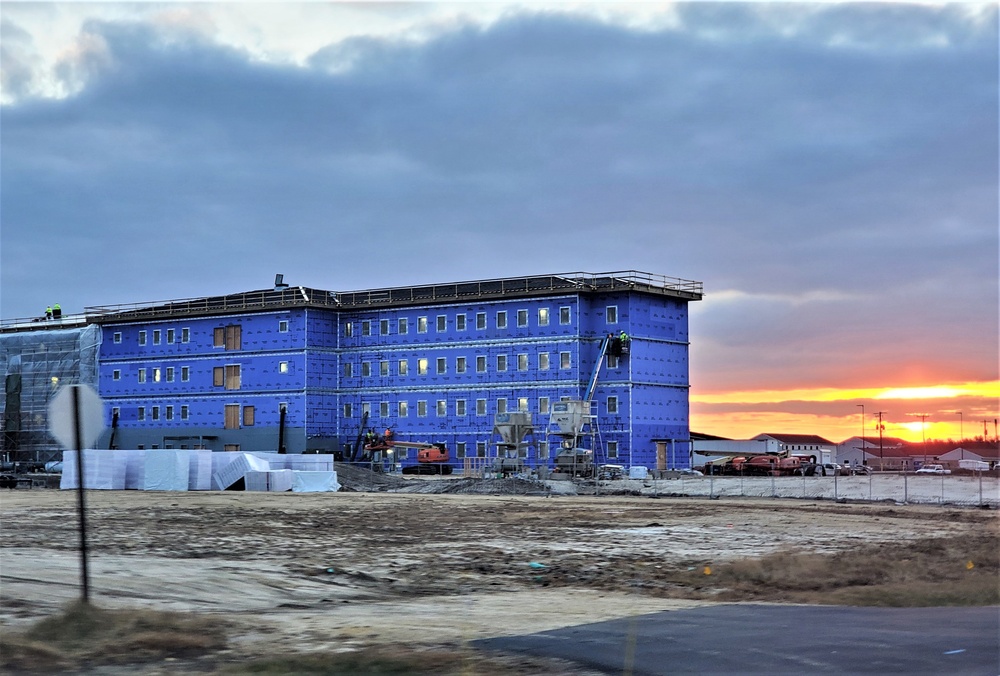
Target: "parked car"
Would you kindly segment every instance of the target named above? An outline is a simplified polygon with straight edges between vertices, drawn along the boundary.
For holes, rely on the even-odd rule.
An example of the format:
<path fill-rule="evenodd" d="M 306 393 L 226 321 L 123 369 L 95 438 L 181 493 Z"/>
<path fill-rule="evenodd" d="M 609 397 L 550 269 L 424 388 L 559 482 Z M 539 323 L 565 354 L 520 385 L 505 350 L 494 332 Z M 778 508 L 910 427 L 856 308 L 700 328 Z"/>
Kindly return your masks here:
<path fill-rule="evenodd" d="M 850 470 L 844 466 L 837 463 L 825 463 L 821 466 L 822 470 L 820 473 L 824 476 L 828 475 L 835 476 L 845 476 L 850 474 Z"/>
<path fill-rule="evenodd" d="M 703 472 L 696 469 L 690 469 L 684 468 L 686 469 L 681 469 L 677 470 L 680 474 L 684 475 L 695 476 L 704 476 Z"/>
<path fill-rule="evenodd" d="M 951 474 L 951 470 L 944 468 L 942 465 L 937 464 L 933 465 L 925 465 L 916 471 L 916 474 L 923 474 L 946 475 Z"/>
<path fill-rule="evenodd" d="M 847 468 L 849 470 L 851 475 L 869 475 L 873 472 L 870 467 L 865 465 L 852 465 Z"/>

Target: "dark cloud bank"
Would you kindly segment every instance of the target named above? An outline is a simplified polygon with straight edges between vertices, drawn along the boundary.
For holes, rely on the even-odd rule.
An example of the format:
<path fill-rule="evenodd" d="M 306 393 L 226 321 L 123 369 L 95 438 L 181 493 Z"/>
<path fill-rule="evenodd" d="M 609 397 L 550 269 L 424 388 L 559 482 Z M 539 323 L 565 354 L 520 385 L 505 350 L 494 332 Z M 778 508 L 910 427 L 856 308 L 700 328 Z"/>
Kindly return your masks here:
<path fill-rule="evenodd" d="M 706 389 L 795 386 L 879 386 L 921 374 L 934 381 L 996 379 L 998 307 L 998 47 L 996 10 L 970 21 L 960 6 L 839 5 L 826 7 L 713 5 L 684 6 L 681 29 L 642 32 L 565 16 L 523 15 L 483 29 L 461 28 L 420 44 L 357 39 L 320 49 L 304 67 L 266 65 L 232 49 L 134 24 L 91 23 L 85 29 L 103 40 L 108 52 L 67 68 L 64 75 L 86 82 L 78 94 L 63 100 L 22 99 L 2 109 L 2 316 L 30 316 L 54 300 L 68 308 L 264 288 L 278 271 L 294 284 L 341 289 L 577 270 L 638 269 L 704 281 L 709 294 L 694 316 L 694 382 Z M 751 294 L 743 299 L 711 295 L 725 289 Z"/>

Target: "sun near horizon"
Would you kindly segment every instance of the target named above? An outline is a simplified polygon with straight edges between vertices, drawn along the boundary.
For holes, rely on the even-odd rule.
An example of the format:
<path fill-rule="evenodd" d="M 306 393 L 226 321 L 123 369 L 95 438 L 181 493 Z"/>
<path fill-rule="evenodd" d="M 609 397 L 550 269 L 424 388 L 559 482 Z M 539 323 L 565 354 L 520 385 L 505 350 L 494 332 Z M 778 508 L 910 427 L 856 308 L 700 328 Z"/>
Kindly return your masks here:
<path fill-rule="evenodd" d="M 984 439 L 994 442 L 1000 415 L 1000 380 L 988 381 L 849 389 L 826 388 L 774 390 L 753 390 L 701 393 L 694 387 L 691 393 L 691 431 L 744 440 L 762 433 L 813 434 L 837 443 L 855 436 L 878 436 L 881 411 L 882 436 L 898 438 L 909 442 Z"/>

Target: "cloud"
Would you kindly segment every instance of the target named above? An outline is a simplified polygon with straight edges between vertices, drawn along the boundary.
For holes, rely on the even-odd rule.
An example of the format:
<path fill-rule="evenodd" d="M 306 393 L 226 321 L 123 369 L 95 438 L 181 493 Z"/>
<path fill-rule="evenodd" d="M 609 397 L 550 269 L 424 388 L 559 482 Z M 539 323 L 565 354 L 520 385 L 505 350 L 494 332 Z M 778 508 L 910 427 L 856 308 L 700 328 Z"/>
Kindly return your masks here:
<path fill-rule="evenodd" d="M 481 21 L 420 16 L 422 31 L 392 15 L 368 32 L 330 25 L 330 42 L 316 41 L 317 25 L 302 31 L 316 47 L 303 58 L 271 58 L 289 38 L 233 39 L 234 14 L 209 7 L 89 20 L 56 70 L 70 96 L 44 99 L 32 75 L 38 40 L 5 19 L 3 73 L 13 99 L 0 108 L 3 204 L 3 316 L 31 315 L 57 299 L 67 308 L 260 289 L 279 271 L 292 283 L 339 290 L 576 270 L 637 269 L 704 281 L 709 294 L 692 315 L 694 387 L 712 391 L 795 382 L 838 386 L 995 379 L 998 317 L 997 11 L 946 6 L 680 4 L 640 21 L 560 12 L 512 11 Z M 327 8 L 294 7 L 285 17 L 326 17 Z"/>

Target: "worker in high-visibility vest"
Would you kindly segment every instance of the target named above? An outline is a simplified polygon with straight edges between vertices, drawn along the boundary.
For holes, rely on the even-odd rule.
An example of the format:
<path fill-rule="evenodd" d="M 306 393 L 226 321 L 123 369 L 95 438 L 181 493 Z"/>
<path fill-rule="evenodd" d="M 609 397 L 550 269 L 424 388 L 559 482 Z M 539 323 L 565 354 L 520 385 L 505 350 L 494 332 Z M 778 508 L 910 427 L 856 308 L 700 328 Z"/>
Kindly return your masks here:
<path fill-rule="evenodd" d="M 61 308 L 60 304 L 56 303 L 52 308 L 52 314 L 53 318 L 57 319 L 61 318 Z"/>
<path fill-rule="evenodd" d="M 46 309 L 45 313 L 45 317 L 47 320 L 53 318 L 53 311 L 51 306 L 47 306 Z"/>

